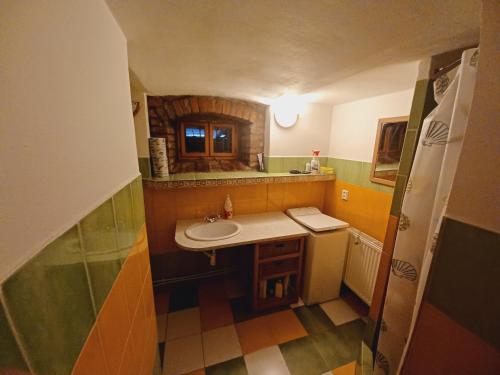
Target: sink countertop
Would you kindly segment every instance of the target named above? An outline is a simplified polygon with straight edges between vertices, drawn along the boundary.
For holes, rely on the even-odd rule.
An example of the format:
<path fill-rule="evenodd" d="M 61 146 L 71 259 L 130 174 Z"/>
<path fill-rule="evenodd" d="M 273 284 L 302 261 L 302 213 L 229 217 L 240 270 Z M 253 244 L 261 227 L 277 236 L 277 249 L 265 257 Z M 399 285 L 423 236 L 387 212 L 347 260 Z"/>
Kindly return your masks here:
<path fill-rule="evenodd" d="M 225 248 L 240 245 L 268 241 L 299 237 L 304 237 L 308 235 L 308 231 L 282 212 L 269 212 L 264 213 L 234 216 L 233 220 L 241 224 L 242 228 L 240 233 L 232 237 L 226 239 L 213 241 L 199 241 L 188 238 L 185 234 L 185 229 L 193 224 L 202 222 L 203 219 L 178 220 L 176 224 L 175 241 L 180 248 L 191 251 L 201 251 Z"/>

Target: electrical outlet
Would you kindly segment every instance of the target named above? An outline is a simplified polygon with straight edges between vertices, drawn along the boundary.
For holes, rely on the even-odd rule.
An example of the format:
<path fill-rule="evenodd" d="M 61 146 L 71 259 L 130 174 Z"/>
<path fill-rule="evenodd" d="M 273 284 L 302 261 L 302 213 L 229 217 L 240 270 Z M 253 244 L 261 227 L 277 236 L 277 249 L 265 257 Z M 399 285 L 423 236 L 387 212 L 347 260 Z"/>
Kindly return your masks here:
<path fill-rule="evenodd" d="M 341 195 L 341 199 L 347 201 L 349 198 L 349 191 L 345 189 L 342 189 Z"/>

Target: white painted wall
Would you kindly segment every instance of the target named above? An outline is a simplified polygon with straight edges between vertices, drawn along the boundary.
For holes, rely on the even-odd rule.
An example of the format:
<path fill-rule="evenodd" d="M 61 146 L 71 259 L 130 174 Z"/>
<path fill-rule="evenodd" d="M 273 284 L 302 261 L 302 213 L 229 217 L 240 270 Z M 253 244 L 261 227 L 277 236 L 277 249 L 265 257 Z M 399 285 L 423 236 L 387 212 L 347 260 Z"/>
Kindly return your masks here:
<path fill-rule="evenodd" d="M 329 156 L 337 158 L 361 161 L 371 162 L 375 143 L 378 121 L 379 118 L 402 116 L 407 116 L 410 112 L 413 95 L 413 89 L 388 94 L 351 102 L 334 106 L 332 111 L 331 122 L 331 129 L 329 139 Z"/>
<path fill-rule="evenodd" d="M 148 116 L 147 111 L 147 105 L 146 94 L 142 92 L 136 91 L 132 86 L 131 92 L 132 100 L 139 102 L 140 108 L 138 112 L 134 117 L 134 123 L 136 143 L 137 152 L 139 157 L 149 157 L 149 149 L 148 138 L 150 137 L 149 128 Z"/>
<path fill-rule="evenodd" d="M 495 0 L 485 0 L 483 3 L 479 62 L 473 100 L 467 128 L 460 158 L 449 199 L 447 210 L 447 215 L 463 222 L 495 232 L 500 234 L 500 196 L 499 192 L 500 180 L 500 159 L 499 155 L 500 145 L 500 130 L 498 123 L 500 108 L 500 79 L 498 73 L 498 61 L 500 61 L 500 51 L 497 37 L 500 33 L 500 3 Z"/>
<path fill-rule="evenodd" d="M 138 174 L 138 168 L 130 101 L 126 40 L 103 0 L 52 0 L 48 1 L 7 1 L 0 4 L 0 135 L 0 281 L 12 270 L 70 227 Z"/>
<path fill-rule="evenodd" d="M 305 104 L 297 122 L 292 128 L 283 128 L 276 124 L 272 108 L 270 109 L 269 118 L 269 150 L 267 154 L 270 156 L 308 156 L 312 155 L 312 150 L 317 149 L 321 151 L 321 156 L 328 156 L 330 127 L 332 106 L 327 104 L 319 104 L 311 103 Z"/>

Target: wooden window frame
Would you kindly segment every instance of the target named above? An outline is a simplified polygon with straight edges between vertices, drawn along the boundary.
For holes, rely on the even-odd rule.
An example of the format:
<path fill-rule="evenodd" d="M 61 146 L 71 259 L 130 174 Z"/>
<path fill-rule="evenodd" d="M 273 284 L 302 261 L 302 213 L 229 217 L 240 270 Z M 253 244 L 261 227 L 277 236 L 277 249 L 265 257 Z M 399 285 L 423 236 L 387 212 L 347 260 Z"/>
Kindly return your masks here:
<path fill-rule="evenodd" d="M 204 157 L 208 157 L 210 152 L 209 137 L 209 124 L 205 122 L 182 122 L 180 125 L 180 133 L 179 137 L 180 143 L 179 151 L 180 151 L 179 155 L 181 159 L 188 159 Z M 186 146 L 185 131 L 186 127 L 203 127 L 205 131 L 205 152 L 200 153 L 190 152 L 186 152 Z"/>
<path fill-rule="evenodd" d="M 210 137 L 210 155 L 208 156 L 215 157 L 221 159 L 235 159 L 238 154 L 238 140 L 237 127 L 235 124 L 217 123 L 209 123 Z M 232 153 L 215 153 L 214 147 L 213 132 L 214 128 L 227 128 L 231 129 L 231 135 Z"/>
<path fill-rule="evenodd" d="M 211 157 L 219 159 L 236 159 L 238 154 L 238 138 L 237 125 L 233 124 L 213 122 L 197 121 L 180 122 L 179 133 L 179 159 L 188 159 L 209 158 Z M 205 131 L 205 152 L 201 153 L 186 152 L 185 131 L 186 127 L 203 127 Z M 232 146 L 232 153 L 217 153 L 214 151 L 213 132 L 214 128 L 231 128 Z"/>

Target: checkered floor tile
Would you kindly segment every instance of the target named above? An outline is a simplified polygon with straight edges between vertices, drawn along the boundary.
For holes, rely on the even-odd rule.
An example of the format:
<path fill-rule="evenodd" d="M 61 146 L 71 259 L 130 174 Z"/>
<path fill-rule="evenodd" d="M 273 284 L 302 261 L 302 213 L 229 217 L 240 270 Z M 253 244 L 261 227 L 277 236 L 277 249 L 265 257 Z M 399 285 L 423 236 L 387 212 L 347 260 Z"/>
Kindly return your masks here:
<path fill-rule="evenodd" d="M 350 374 L 359 353 L 365 324 L 358 313 L 349 307 L 350 303 L 341 299 L 314 306 L 305 306 L 302 302 L 272 311 L 256 313 L 251 310 L 246 296 L 242 296 L 241 289 L 231 280 L 216 280 L 172 288 L 155 295 L 160 356 L 164 375 L 264 374 L 319 375 L 327 373 Z"/>

